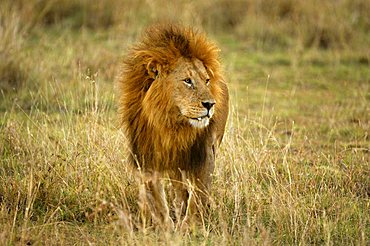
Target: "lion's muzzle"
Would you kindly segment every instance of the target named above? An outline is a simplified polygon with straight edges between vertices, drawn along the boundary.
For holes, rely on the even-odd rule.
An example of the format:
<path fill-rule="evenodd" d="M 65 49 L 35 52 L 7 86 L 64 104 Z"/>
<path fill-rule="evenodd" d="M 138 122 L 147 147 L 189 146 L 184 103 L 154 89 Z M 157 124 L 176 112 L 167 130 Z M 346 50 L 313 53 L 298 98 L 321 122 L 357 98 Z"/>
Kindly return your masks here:
<path fill-rule="evenodd" d="M 203 107 L 203 112 L 200 116 L 194 117 L 190 117 L 189 119 L 189 123 L 194 127 L 199 128 L 203 128 L 209 125 L 209 122 L 212 117 L 214 113 L 214 106 L 216 103 L 214 99 L 210 100 L 202 101 L 201 103 L 204 108 Z"/>

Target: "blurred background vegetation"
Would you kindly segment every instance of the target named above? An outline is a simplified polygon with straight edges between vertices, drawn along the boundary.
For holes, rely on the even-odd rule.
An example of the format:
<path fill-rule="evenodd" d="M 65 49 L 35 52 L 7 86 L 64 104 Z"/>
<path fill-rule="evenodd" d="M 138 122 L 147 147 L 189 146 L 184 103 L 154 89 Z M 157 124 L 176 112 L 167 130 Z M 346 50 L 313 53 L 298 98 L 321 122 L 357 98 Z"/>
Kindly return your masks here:
<path fill-rule="evenodd" d="M 230 33 L 251 43 L 256 46 L 261 45 L 265 47 L 275 46 L 283 48 L 299 45 L 306 47 L 333 48 L 358 47 L 369 42 L 368 32 L 370 27 L 370 2 L 363 0 L 343 0 L 339 1 L 331 0 L 326 1 L 312 0 L 308 1 L 298 0 L 233 0 L 197 1 L 183 0 L 172 2 L 157 0 L 153 1 L 115 0 L 98 1 L 94 0 L 39 0 L 33 1 L 16 0 L 12 1 L 2 1 L 2 11 L 9 11 L 15 14 L 14 18 L 19 19 L 20 31 L 27 32 L 40 25 L 49 26 L 60 24 L 67 28 L 83 28 L 98 29 L 111 28 L 119 26 L 125 30 L 132 29 L 136 30 L 140 27 L 159 20 L 173 20 L 191 25 L 201 26 L 214 33 Z M 4 27 L 7 20 L 2 20 Z"/>
<path fill-rule="evenodd" d="M 157 0 L 153 1 L 137 0 L 108 0 L 104 1 L 90 0 L 37 0 L 33 1 L 19 0 L 12 1 L 2 1 L 2 11 L 14 13 L 12 18 L 19 19 L 20 32 L 27 32 L 40 25 L 49 26 L 60 24 L 67 28 L 85 28 L 96 29 L 120 27 L 125 30 L 132 29 L 136 30 L 140 27 L 159 20 L 173 20 L 191 25 L 201 26 L 214 33 L 229 33 L 256 45 L 279 47 L 290 47 L 298 44 L 307 47 L 334 48 L 357 47 L 366 44 L 369 40 L 368 33 L 370 26 L 370 3 L 365 0 L 343 0 L 339 1 L 331 0 L 326 1 L 312 0 L 308 1 L 298 0 L 238 0 L 228 1 L 224 0 L 206 1 L 199 1 L 183 0 L 172 2 Z M 4 27 L 7 20 L 2 20 Z"/>

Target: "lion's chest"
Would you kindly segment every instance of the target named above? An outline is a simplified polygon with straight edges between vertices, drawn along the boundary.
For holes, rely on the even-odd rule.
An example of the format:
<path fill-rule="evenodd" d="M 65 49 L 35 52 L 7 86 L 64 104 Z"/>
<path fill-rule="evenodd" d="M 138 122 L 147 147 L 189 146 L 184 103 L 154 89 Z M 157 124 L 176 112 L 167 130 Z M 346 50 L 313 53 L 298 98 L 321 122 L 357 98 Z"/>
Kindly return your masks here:
<path fill-rule="evenodd" d="M 136 149 L 135 155 L 140 157 L 141 162 L 145 162 L 144 166 L 158 171 L 175 169 L 190 170 L 204 165 L 210 158 L 210 154 L 212 154 L 212 142 L 206 134 L 200 134 L 192 139 L 186 139 L 189 141 L 187 142 L 179 140 L 174 136 L 171 140 L 161 139 L 166 137 L 162 135 L 155 139 L 146 139 L 147 144 L 145 149 Z"/>

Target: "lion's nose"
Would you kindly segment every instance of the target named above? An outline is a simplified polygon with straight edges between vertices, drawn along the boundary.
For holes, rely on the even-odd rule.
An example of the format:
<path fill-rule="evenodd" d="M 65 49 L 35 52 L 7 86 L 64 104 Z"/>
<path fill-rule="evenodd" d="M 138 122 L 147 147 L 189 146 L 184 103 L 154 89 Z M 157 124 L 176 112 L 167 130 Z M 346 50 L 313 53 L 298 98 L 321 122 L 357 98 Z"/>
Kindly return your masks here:
<path fill-rule="evenodd" d="M 215 103 L 216 103 L 215 100 L 206 100 L 208 101 L 203 101 L 202 104 L 208 111 L 212 108 Z"/>

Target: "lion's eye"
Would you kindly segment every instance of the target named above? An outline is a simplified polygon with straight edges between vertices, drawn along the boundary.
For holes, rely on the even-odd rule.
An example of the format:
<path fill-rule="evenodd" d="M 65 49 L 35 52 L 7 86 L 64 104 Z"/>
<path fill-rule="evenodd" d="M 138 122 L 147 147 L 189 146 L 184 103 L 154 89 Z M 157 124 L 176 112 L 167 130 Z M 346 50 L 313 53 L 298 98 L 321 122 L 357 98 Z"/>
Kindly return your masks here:
<path fill-rule="evenodd" d="M 191 87 L 192 85 L 193 84 L 191 79 L 189 78 L 184 79 L 183 81 L 187 86 Z"/>
<path fill-rule="evenodd" d="M 206 85 L 208 86 L 210 82 L 210 79 L 206 79 Z"/>

